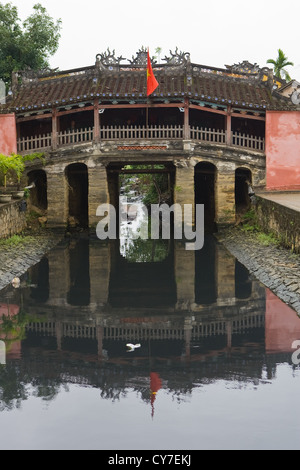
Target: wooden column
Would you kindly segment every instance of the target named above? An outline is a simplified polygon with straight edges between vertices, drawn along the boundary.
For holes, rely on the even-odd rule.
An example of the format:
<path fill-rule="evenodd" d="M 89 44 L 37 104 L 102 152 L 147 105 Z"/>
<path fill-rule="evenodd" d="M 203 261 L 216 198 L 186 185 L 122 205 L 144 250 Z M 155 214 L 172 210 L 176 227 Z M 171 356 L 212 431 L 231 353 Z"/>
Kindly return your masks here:
<path fill-rule="evenodd" d="M 99 105 L 99 99 L 96 99 L 94 103 L 94 141 L 95 143 L 99 143 L 100 141 L 100 124 Z"/>
<path fill-rule="evenodd" d="M 232 143 L 232 127 L 231 116 L 232 110 L 231 106 L 228 106 L 228 108 L 226 118 L 226 141 L 227 145 L 231 145 Z"/>
<path fill-rule="evenodd" d="M 58 131 L 57 119 L 58 119 L 57 115 L 57 111 L 55 107 L 52 111 L 52 149 L 55 150 L 57 149 L 58 143 L 57 135 Z"/>
<path fill-rule="evenodd" d="M 188 140 L 190 139 L 190 135 L 189 116 L 189 102 L 188 98 L 185 98 L 184 107 L 184 140 Z"/>

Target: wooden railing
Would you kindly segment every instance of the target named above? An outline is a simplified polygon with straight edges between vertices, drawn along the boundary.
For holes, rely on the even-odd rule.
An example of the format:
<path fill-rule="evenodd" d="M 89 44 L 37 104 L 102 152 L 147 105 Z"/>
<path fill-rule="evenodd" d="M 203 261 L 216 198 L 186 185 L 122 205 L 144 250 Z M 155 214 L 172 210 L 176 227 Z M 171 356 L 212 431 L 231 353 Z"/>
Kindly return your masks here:
<path fill-rule="evenodd" d="M 232 135 L 231 141 L 233 146 L 244 148 L 247 148 L 263 152 L 265 151 L 265 139 L 260 137 L 251 136 L 244 134 L 236 132 L 233 132 Z"/>
<path fill-rule="evenodd" d="M 155 126 L 151 127 L 139 126 L 120 127 L 112 126 L 107 127 L 102 127 L 100 130 L 100 140 L 126 140 L 151 139 L 182 140 L 183 138 L 183 126 Z"/>
<path fill-rule="evenodd" d="M 185 336 L 185 331 L 184 326 L 175 327 L 162 325 L 158 323 L 146 326 L 145 325 L 115 326 L 112 325 L 103 327 L 103 338 L 113 340 L 126 340 L 129 338 L 139 340 L 146 340 L 150 339 L 161 340 L 183 340 Z M 242 334 L 249 330 L 265 327 L 265 315 L 253 312 L 236 318 L 225 320 L 213 320 L 204 322 L 199 321 L 194 324 L 191 329 L 191 338 L 195 340 L 201 338 L 226 335 L 228 330 L 229 325 L 233 334 Z M 31 331 L 46 336 L 51 336 L 55 337 L 59 331 L 63 337 L 97 339 L 97 327 L 93 326 L 81 325 L 70 322 L 57 322 L 53 321 L 42 323 L 29 323 L 26 327 L 26 331 Z"/>
<path fill-rule="evenodd" d="M 184 130 L 183 126 L 155 126 L 151 127 L 139 126 L 109 126 L 100 128 L 100 141 L 153 140 L 183 140 L 184 136 Z M 17 146 L 19 153 L 26 153 L 35 151 L 50 150 L 55 147 L 57 148 L 75 145 L 93 141 L 94 137 L 94 130 L 92 127 L 70 131 L 62 131 L 57 133 L 56 146 L 53 145 L 53 138 L 52 134 L 46 134 L 37 136 L 18 139 Z M 226 130 L 222 130 L 207 128 L 191 127 L 189 134 L 191 140 L 201 142 L 205 142 L 226 145 L 228 142 L 230 146 L 248 149 L 261 152 L 265 152 L 265 139 L 236 132 L 232 132 L 228 137 Z"/>
<path fill-rule="evenodd" d="M 47 150 L 51 150 L 52 146 L 52 135 L 50 134 L 43 134 L 45 135 L 41 135 L 32 137 L 21 138 L 17 140 L 17 149 L 19 153 L 24 153 L 33 152 L 37 150 L 42 150 L 46 151 Z"/>
<path fill-rule="evenodd" d="M 93 140 L 93 132 L 94 134 L 93 128 L 86 128 L 84 129 L 80 129 L 64 131 L 58 133 L 57 139 L 57 143 L 58 147 L 60 147 L 72 145 L 87 142 L 92 142 Z"/>
<path fill-rule="evenodd" d="M 226 131 L 224 130 L 217 130 L 209 128 L 201 128 L 197 127 L 195 128 L 191 128 L 190 131 L 190 137 L 192 140 L 209 142 L 216 143 L 225 144 L 226 142 Z"/>

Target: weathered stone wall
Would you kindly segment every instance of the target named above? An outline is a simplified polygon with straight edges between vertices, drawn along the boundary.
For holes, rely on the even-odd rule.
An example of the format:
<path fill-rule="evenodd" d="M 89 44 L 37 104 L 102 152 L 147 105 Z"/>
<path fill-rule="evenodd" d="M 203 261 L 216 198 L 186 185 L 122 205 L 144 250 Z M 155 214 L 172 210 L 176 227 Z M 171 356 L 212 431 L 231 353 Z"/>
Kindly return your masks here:
<path fill-rule="evenodd" d="M 269 200 L 259 197 L 257 197 L 258 203 L 256 206 L 256 211 L 259 224 L 263 230 L 263 231 L 272 233 L 278 237 L 286 247 L 300 254 L 300 213 L 294 210 L 281 205 Z"/>
<path fill-rule="evenodd" d="M 17 199 L 17 201 L 6 204 L 0 204 L 0 239 L 9 237 L 15 234 L 19 233 L 25 229 L 26 225 L 26 213 L 20 211 L 20 207 L 21 201 Z"/>
<path fill-rule="evenodd" d="M 119 142 L 102 142 L 99 148 L 87 145 L 82 147 L 66 150 L 62 149 L 49 155 L 45 169 L 47 175 L 48 221 L 48 227 L 56 227 L 67 228 L 69 219 L 69 194 L 70 190 L 66 176 L 66 170 L 72 163 L 81 163 L 86 165 L 88 174 L 88 219 L 89 227 L 95 228 L 101 219 L 97 214 L 97 208 L 102 204 L 108 203 L 116 205 L 117 201 L 116 181 L 106 173 L 111 164 L 144 164 L 165 163 L 176 167 L 174 195 L 174 203 L 182 205 L 186 204 L 195 205 L 195 168 L 198 163 L 209 163 L 215 167 L 215 185 L 214 190 L 215 222 L 219 227 L 234 224 L 236 219 L 235 194 L 236 169 L 246 169 L 251 171 L 253 188 L 264 187 L 265 183 L 265 155 L 258 152 L 234 149 L 211 143 L 196 144 L 190 141 L 179 142 L 165 141 L 162 149 L 160 145 L 154 146 L 152 141 L 138 141 L 128 147 Z M 29 169 L 37 169 L 32 165 Z"/>

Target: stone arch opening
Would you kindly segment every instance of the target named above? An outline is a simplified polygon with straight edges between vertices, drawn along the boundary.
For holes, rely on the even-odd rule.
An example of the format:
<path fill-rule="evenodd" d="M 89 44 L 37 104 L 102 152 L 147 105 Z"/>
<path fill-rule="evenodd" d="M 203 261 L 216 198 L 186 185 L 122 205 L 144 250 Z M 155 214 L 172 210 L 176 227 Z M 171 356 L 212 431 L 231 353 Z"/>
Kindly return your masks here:
<path fill-rule="evenodd" d="M 138 263 L 159 262 L 166 258 L 170 251 L 171 245 L 167 239 L 152 240 L 150 235 L 148 239 L 144 239 L 138 235 L 146 225 L 150 233 L 151 221 L 151 204 L 167 204 L 171 207 L 174 202 L 175 170 L 174 164 L 169 162 L 151 162 L 135 161 L 124 164 L 120 163 L 110 164 L 107 169 L 107 173 L 110 201 L 116 210 L 117 220 L 121 219 L 121 225 L 117 224 L 117 234 L 120 244 L 120 253 L 129 261 L 133 263 Z M 173 235 L 173 219 L 171 213 L 170 222 L 170 239 Z M 138 238 L 133 238 L 134 233 Z"/>
<path fill-rule="evenodd" d="M 84 238 L 70 242 L 69 250 L 69 265 L 70 287 L 67 296 L 67 301 L 69 305 L 78 306 L 88 306 L 90 303 L 90 291 L 91 287 L 90 282 L 90 256 L 89 239 Z"/>
<path fill-rule="evenodd" d="M 215 201 L 217 168 L 212 164 L 208 162 L 199 162 L 195 167 L 195 173 L 194 177 L 195 183 L 195 204 L 204 204 L 205 220 L 205 231 L 212 233 L 217 231 L 216 224 L 216 205 Z"/>
<path fill-rule="evenodd" d="M 30 190 L 30 204 L 35 207 L 42 211 L 46 211 L 48 207 L 47 192 L 47 176 L 45 170 L 34 170 L 29 172 L 27 176 L 28 178 L 28 186 L 34 186 Z"/>
<path fill-rule="evenodd" d="M 240 167 L 236 169 L 235 176 L 235 197 L 236 211 L 238 215 L 248 210 L 251 204 L 249 193 L 249 186 L 252 187 L 252 173 L 249 169 Z"/>
<path fill-rule="evenodd" d="M 49 298 L 50 287 L 49 282 L 49 262 L 47 257 L 44 257 L 39 263 L 31 268 L 30 273 L 31 280 L 33 287 L 30 288 L 30 298 L 34 300 L 39 303 L 46 303 Z"/>
<path fill-rule="evenodd" d="M 68 215 L 68 224 L 71 228 L 77 227 L 88 228 L 88 169 L 86 165 L 81 163 L 74 163 L 66 167 L 66 175 L 68 186 L 68 204 L 69 208 Z"/>
<path fill-rule="evenodd" d="M 236 259 L 235 266 L 235 297 L 238 299 L 246 299 L 251 297 L 252 291 L 252 285 L 251 280 L 249 276 L 249 272 L 244 265 L 243 265 L 237 260 Z"/>

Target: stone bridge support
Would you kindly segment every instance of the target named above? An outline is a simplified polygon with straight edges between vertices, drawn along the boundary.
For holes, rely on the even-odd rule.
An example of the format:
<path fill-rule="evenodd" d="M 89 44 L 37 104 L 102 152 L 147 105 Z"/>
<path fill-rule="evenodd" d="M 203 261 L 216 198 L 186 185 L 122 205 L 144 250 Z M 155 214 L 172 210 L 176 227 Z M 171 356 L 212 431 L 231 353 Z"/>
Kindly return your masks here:
<path fill-rule="evenodd" d="M 174 195 L 174 203 L 181 205 L 182 210 L 182 214 L 184 214 L 184 205 L 188 204 L 192 206 L 192 225 L 195 221 L 195 207 L 194 184 L 194 169 L 193 165 L 188 162 L 183 160 L 175 163 L 176 167 L 176 175 Z"/>
<path fill-rule="evenodd" d="M 218 162 L 217 166 L 216 187 L 216 222 L 218 226 L 229 225 L 235 223 L 236 210 L 235 205 L 235 164 L 229 163 Z"/>
<path fill-rule="evenodd" d="M 47 189 L 48 207 L 47 222 L 49 227 L 61 228 L 65 228 L 67 226 L 68 212 L 68 188 L 67 181 L 65 175 L 65 164 L 56 164 L 58 165 L 48 166 L 47 169 Z"/>
<path fill-rule="evenodd" d="M 68 164 L 64 163 L 52 165 L 47 167 L 47 187 L 48 209 L 48 226 L 58 228 L 66 228 L 68 223 L 69 211 L 69 186 L 66 175 L 66 169 L 73 163 L 82 163 L 87 166 L 88 174 L 88 214 L 90 227 L 95 227 L 99 221 L 99 217 L 96 216 L 96 212 L 99 205 L 109 202 L 109 198 L 107 176 L 106 167 L 102 164 L 97 162 L 94 157 L 83 161 L 75 160 L 75 162 L 69 161 Z"/>
<path fill-rule="evenodd" d="M 107 174 L 106 168 L 103 164 L 99 163 L 95 163 L 91 160 L 88 165 L 89 194 L 89 226 L 95 228 L 100 219 L 96 215 L 97 209 L 99 205 L 109 203 L 110 201 L 109 196 Z"/>

